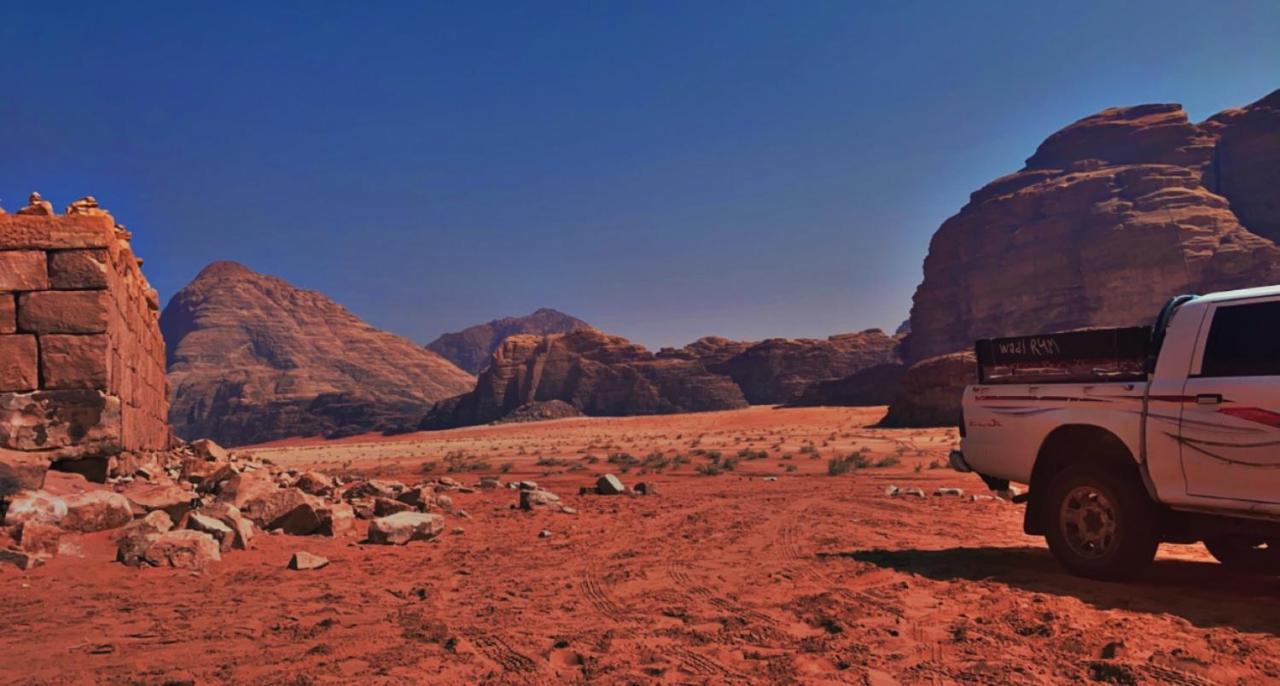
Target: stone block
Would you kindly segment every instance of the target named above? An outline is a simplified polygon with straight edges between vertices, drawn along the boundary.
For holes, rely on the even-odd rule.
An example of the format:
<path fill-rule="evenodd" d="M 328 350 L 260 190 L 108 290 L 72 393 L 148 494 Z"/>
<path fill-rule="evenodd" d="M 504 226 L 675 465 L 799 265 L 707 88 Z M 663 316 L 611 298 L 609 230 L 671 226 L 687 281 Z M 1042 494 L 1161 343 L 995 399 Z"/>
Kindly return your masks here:
<path fill-rule="evenodd" d="M 49 286 L 46 253 L 40 250 L 0 250 L 0 292 L 31 291 L 46 290 Z"/>
<path fill-rule="evenodd" d="M 120 451 L 121 411 L 119 398 L 95 391 L 67 390 L 63 391 L 39 391 L 31 393 L 0 393 L 0 447 L 12 450 L 58 450 L 57 457 L 65 459 L 84 456 L 112 454 Z"/>
<path fill-rule="evenodd" d="M 0 293 L 0 335 L 15 333 L 17 329 L 16 318 L 16 298 L 13 294 L 5 293 Z"/>
<path fill-rule="evenodd" d="M 10 214 L 0 216 L 0 250 L 37 250 L 110 247 L 115 238 L 114 221 L 110 216 L 92 216 L 88 215 L 65 217 Z"/>
<path fill-rule="evenodd" d="M 0 392 L 17 392 L 34 390 L 38 388 L 39 381 L 37 360 L 38 356 L 35 336 L 20 334 L 0 335 Z"/>
<path fill-rule="evenodd" d="M 49 465 L 48 457 L 43 454 L 0 448 L 0 498 L 6 497 L 23 490 L 36 491 L 42 488 Z"/>
<path fill-rule="evenodd" d="M 57 333 L 86 334 L 106 332 L 112 306 L 107 290 L 88 290 L 84 291 L 45 291 L 20 294 L 18 301 L 18 327 L 20 331 L 34 333 Z"/>
<path fill-rule="evenodd" d="M 100 289 L 108 287 L 108 254 L 106 250 L 98 249 L 56 251 L 49 253 L 48 264 L 49 287 L 57 290 L 78 289 Z"/>
<path fill-rule="evenodd" d="M 40 359 L 44 389 L 55 390 L 80 389 L 107 390 L 109 376 L 108 367 L 110 344 L 106 334 L 73 335 L 69 334 L 48 334 L 40 336 Z"/>

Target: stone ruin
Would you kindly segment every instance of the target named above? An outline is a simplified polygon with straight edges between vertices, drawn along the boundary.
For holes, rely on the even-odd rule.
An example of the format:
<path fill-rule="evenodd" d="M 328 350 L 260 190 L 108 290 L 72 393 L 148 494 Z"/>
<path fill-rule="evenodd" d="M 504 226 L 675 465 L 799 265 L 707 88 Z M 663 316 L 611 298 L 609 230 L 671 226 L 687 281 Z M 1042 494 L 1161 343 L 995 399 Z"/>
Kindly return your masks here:
<path fill-rule="evenodd" d="M 33 192 L 28 205 L 10 215 L 0 209 L 0 497 L 21 489 L 40 489 L 49 468 L 79 472 L 93 481 L 104 481 L 112 463 L 121 453 L 161 451 L 169 447 L 164 347 L 158 323 L 159 297 L 140 271 L 141 262 L 130 249 L 130 234 L 89 196 L 73 202 L 58 216 L 49 203 Z"/>

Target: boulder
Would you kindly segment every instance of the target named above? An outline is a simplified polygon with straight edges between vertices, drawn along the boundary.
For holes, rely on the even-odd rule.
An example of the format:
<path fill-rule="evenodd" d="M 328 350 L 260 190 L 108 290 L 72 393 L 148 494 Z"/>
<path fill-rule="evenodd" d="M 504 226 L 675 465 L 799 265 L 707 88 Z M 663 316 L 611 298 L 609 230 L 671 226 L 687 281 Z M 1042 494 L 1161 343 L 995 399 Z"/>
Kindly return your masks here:
<path fill-rule="evenodd" d="M 137 512 L 144 513 L 155 511 L 164 511 L 174 521 L 180 521 L 184 515 L 199 504 L 197 493 L 175 484 L 150 484 L 136 481 L 129 484 L 121 493 L 132 505 Z"/>
<path fill-rule="evenodd" d="M 295 487 L 307 494 L 317 496 L 327 496 L 333 493 L 335 484 L 333 478 L 320 472 L 312 471 L 308 471 L 301 474 L 295 484 Z"/>
<path fill-rule="evenodd" d="M 401 512 L 414 511 L 418 509 L 415 505 L 397 500 L 385 498 L 374 498 L 374 512 L 376 517 L 386 517 Z"/>
<path fill-rule="evenodd" d="M 218 490 L 218 500 L 235 506 L 243 510 L 249 502 L 261 499 L 278 490 L 278 486 L 270 473 L 265 468 L 237 474 L 228 479 Z"/>
<path fill-rule="evenodd" d="M 278 529 L 289 535 L 308 535 L 314 533 L 320 528 L 322 521 L 321 513 L 324 508 L 322 502 L 313 496 L 309 496 L 294 488 L 277 490 L 250 500 L 240 508 L 244 516 L 266 531 Z"/>
<path fill-rule="evenodd" d="M 379 498 L 394 499 L 407 490 L 406 486 L 400 482 L 385 480 L 365 480 L 352 483 L 342 494 L 342 498 L 349 501 L 358 498 Z"/>
<path fill-rule="evenodd" d="M 56 556 L 59 546 L 62 530 L 56 525 L 35 521 L 26 521 L 20 525 L 18 535 L 18 550 L 40 557 L 48 558 Z"/>
<path fill-rule="evenodd" d="M 441 515 L 429 513 L 403 512 L 393 515 L 376 519 L 370 523 L 368 537 L 370 542 L 379 544 L 402 545 L 412 540 L 428 540 L 435 537 L 443 530 L 444 520 Z"/>
<path fill-rule="evenodd" d="M 197 458 L 207 461 L 220 462 L 228 462 L 230 459 L 230 455 L 227 450 L 208 438 L 201 438 L 193 441 L 188 445 Z"/>
<path fill-rule="evenodd" d="M 69 496 L 66 500 L 67 513 L 58 524 L 65 530 L 87 533 L 122 527 L 133 520 L 133 510 L 129 500 L 123 495 L 108 491 L 92 491 L 79 495 Z"/>
<path fill-rule="evenodd" d="M 142 518 L 135 520 L 124 528 L 117 542 L 117 560 L 126 566 L 137 567 L 147 564 L 146 552 L 159 535 L 169 532 L 172 528 L 172 523 L 163 511 L 155 511 Z"/>
<path fill-rule="evenodd" d="M 604 495 L 618 495 L 625 494 L 627 490 L 620 480 L 614 474 L 606 474 L 601 476 L 597 479 L 595 489 L 597 494 Z"/>
<path fill-rule="evenodd" d="M 233 547 L 237 538 L 235 531 L 225 523 L 213 517 L 192 512 L 187 518 L 186 523 L 188 529 L 208 534 L 218 541 L 220 551 L 225 552 Z"/>
<path fill-rule="evenodd" d="M 329 559 L 303 551 L 298 551 L 293 554 L 288 565 L 288 569 L 300 571 L 321 569 L 329 564 Z"/>
<path fill-rule="evenodd" d="M 233 532 L 230 547 L 238 549 L 247 549 L 254 535 L 253 524 L 243 516 L 239 509 L 228 503 L 216 502 L 198 509 L 195 514 L 218 521 Z M 224 542 L 220 538 L 220 543 Z"/>
<path fill-rule="evenodd" d="M 62 520 L 67 515 L 67 504 L 63 499 L 45 491 L 35 490 L 26 490 L 10 496 L 4 518 L 4 524 L 9 527 L 29 521 L 54 524 Z"/>
<path fill-rule="evenodd" d="M 203 569 L 207 564 L 221 559 L 219 544 L 211 535 L 202 532 L 191 530 L 175 530 L 154 535 L 142 555 L 143 561 L 152 566 L 165 566 L 184 569 Z"/>
<path fill-rule="evenodd" d="M 329 536 L 341 536 L 351 533 L 355 528 L 355 521 L 356 517 L 354 509 L 351 505 L 343 503 L 327 504 L 321 514 L 321 523 L 317 533 Z"/>
<path fill-rule="evenodd" d="M 413 508 L 422 511 L 428 511 L 437 501 L 437 496 L 434 488 L 424 487 L 411 488 L 400 494 L 397 498 L 400 502 L 407 504 Z"/>

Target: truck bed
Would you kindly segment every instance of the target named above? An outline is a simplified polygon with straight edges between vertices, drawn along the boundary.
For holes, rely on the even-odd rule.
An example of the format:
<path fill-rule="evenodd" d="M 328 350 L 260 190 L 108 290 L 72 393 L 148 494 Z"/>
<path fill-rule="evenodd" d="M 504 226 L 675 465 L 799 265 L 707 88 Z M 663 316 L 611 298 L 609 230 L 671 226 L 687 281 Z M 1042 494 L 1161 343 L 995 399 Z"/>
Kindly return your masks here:
<path fill-rule="evenodd" d="M 1135 381 L 1145 379 L 1147 359 L 1151 348 L 1151 327 L 1128 327 L 1122 328 L 1092 329 L 1024 336 L 979 340 L 975 345 L 979 384 L 1057 384 Z"/>

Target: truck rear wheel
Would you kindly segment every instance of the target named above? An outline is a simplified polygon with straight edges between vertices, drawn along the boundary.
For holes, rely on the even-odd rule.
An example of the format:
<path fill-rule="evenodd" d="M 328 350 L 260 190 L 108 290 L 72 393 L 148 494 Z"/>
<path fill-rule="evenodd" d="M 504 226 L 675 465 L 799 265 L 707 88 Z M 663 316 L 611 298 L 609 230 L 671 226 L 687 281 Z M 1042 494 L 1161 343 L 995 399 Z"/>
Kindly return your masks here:
<path fill-rule="evenodd" d="M 1046 538 L 1051 552 L 1071 572 L 1086 577 L 1109 580 L 1131 578 L 1146 569 L 1154 558 L 1158 543 L 1156 532 L 1156 509 L 1142 486 L 1105 468 L 1089 464 L 1081 464 L 1064 469 L 1049 482 L 1042 509 L 1047 519 Z"/>
<path fill-rule="evenodd" d="M 1280 542 L 1275 542 L 1236 536 L 1208 537 L 1204 542 L 1205 546 L 1214 557 L 1225 566 L 1243 571 L 1262 574 L 1280 574 Z"/>

